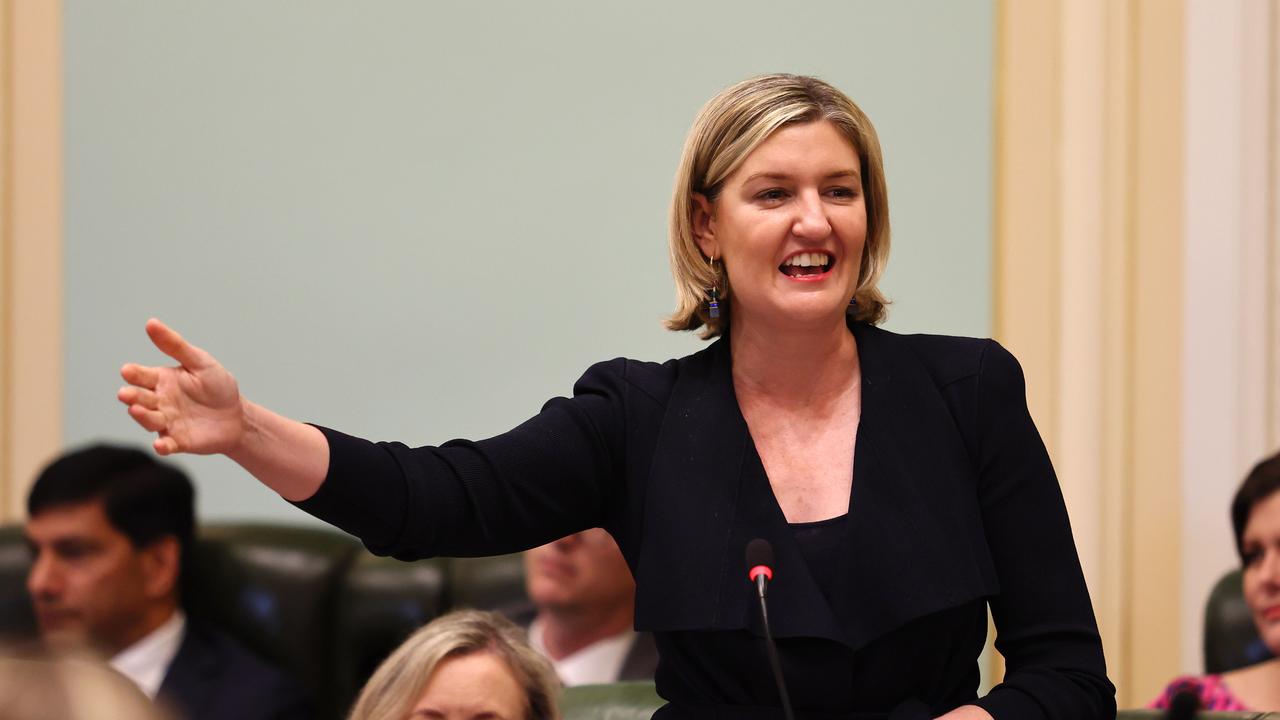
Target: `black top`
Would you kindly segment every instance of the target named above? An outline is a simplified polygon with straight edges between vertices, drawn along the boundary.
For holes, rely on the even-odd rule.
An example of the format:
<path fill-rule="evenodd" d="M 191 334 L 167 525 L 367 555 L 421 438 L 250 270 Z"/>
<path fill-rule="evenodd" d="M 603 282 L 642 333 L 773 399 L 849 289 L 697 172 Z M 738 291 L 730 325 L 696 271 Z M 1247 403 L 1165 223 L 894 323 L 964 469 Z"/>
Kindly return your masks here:
<path fill-rule="evenodd" d="M 836 570 L 840 565 L 840 558 L 845 550 L 845 538 L 848 513 L 839 516 L 814 522 L 789 523 L 809 571 L 824 597 L 831 602 L 834 596 L 833 590 L 837 576 Z"/>
<path fill-rule="evenodd" d="M 636 626 L 654 632 L 661 658 L 656 678 L 658 692 L 670 702 L 660 717 L 778 717 L 777 698 L 762 645 L 758 614 L 743 566 L 745 545 L 758 536 L 772 543 L 778 572 L 770 587 L 770 618 L 794 706 L 802 717 L 878 718 L 911 697 L 924 701 L 937 715 L 975 699 L 988 602 L 1007 669 L 1005 682 L 977 702 L 999 720 L 1114 718 L 1114 688 L 1106 677 L 1101 645 L 1056 478 L 1027 410 L 1021 370 L 1012 356 L 994 341 L 892 333 L 855 323 L 862 376 L 861 416 L 855 442 L 855 469 L 842 547 L 826 593 L 808 570 L 803 553 L 772 492 L 733 391 L 729 342 L 722 338 L 697 354 L 660 364 L 618 359 L 593 366 L 576 382 L 573 398 L 553 398 L 536 417 L 497 437 L 414 449 L 398 443 L 372 443 L 324 429 L 330 448 L 329 475 L 314 496 L 298 505 L 357 536 L 374 552 L 404 558 L 484 555 L 518 551 L 597 525 L 614 535 L 637 581 Z"/>

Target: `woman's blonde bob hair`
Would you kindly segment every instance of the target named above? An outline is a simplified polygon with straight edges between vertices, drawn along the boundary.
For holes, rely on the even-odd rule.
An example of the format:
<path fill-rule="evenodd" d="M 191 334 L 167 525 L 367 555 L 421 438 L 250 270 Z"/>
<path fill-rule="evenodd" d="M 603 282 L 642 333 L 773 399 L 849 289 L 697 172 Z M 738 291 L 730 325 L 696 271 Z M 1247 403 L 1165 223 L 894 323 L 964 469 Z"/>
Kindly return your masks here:
<path fill-rule="evenodd" d="M 882 322 L 888 302 L 877 286 L 888 260 L 890 237 L 887 193 L 880 143 L 870 120 L 851 99 L 829 84 L 812 77 L 774 73 L 745 80 L 720 92 L 701 109 L 688 135 L 677 172 L 670 214 L 669 247 L 677 299 L 675 312 L 664 321 L 670 330 L 704 329 L 701 335 L 705 340 L 721 334 L 728 319 L 730 288 L 721 266 L 714 266 L 698 247 L 693 229 L 694 193 L 699 193 L 714 203 L 725 182 L 755 148 L 783 126 L 819 121 L 829 121 L 848 139 L 859 156 L 867 218 L 867 236 L 861 261 L 853 320 L 874 323 Z M 710 318 L 708 311 L 709 289 L 714 286 L 720 290 L 720 318 Z"/>
<path fill-rule="evenodd" d="M 502 616 L 488 611 L 462 610 L 443 615 L 415 632 L 378 667 L 361 691 L 349 716 L 349 720 L 404 720 L 423 693 L 431 676 L 444 659 L 484 652 L 490 653 L 504 661 L 523 690 L 527 701 L 525 720 L 559 720 L 558 697 L 562 688 L 550 662 L 529 646 L 524 631 Z"/>

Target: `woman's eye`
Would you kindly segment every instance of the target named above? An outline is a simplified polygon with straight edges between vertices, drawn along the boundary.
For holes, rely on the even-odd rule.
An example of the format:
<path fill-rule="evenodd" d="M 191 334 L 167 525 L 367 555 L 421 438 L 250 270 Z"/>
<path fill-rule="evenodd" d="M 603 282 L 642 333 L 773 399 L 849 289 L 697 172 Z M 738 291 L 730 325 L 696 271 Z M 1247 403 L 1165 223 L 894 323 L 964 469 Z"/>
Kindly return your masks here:
<path fill-rule="evenodd" d="M 787 193 L 784 189 L 777 188 L 761 191 L 757 196 L 758 200 L 771 201 L 781 201 L 787 197 Z"/>
<path fill-rule="evenodd" d="M 1243 564 L 1247 567 L 1255 564 L 1262 558 L 1262 553 L 1260 549 L 1256 548 L 1246 548 L 1243 553 Z"/>
<path fill-rule="evenodd" d="M 852 199 L 858 197 L 858 191 L 853 188 L 847 187 L 835 187 L 828 190 L 828 194 L 834 197 L 842 199 Z"/>

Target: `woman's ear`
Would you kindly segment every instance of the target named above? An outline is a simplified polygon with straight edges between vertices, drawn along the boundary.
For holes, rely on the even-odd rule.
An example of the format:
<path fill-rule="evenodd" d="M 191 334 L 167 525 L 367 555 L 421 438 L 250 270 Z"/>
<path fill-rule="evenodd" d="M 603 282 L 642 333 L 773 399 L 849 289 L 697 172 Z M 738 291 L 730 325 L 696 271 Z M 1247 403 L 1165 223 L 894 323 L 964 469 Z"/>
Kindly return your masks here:
<path fill-rule="evenodd" d="M 722 257 L 715 236 L 715 226 L 714 207 L 709 199 L 701 193 L 695 192 L 691 194 L 693 199 L 692 228 L 695 241 L 702 252 L 709 258 L 715 258 Z"/>

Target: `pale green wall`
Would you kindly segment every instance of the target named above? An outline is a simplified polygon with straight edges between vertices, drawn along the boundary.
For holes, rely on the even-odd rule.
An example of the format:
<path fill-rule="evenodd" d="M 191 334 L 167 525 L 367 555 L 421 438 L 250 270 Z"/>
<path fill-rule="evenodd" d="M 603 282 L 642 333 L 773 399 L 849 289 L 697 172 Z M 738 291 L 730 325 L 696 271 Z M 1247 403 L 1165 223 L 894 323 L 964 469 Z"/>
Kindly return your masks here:
<path fill-rule="evenodd" d="M 149 441 L 113 399 L 122 361 L 160 362 L 141 330 L 146 317 L 159 315 L 214 352 L 235 372 L 248 396 L 288 414 L 368 436 L 423 443 L 499 432 L 528 417 L 551 395 L 564 394 L 588 363 L 619 355 L 658 360 L 688 353 L 700 342 L 659 328 L 672 298 L 664 244 L 666 203 L 682 138 L 698 106 L 720 88 L 748 75 L 781 70 L 820 75 L 850 93 L 878 124 L 887 160 L 895 242 L 886 286 L 894 300 L 890 329 L 984 335 L 989 333 L 992 121 L 992 9 L 990 0 L 846 2 L 326 2 L 65 0 L 66 146 L 66 440 Z M 223 459 L 182 459 L 198 480 L 204 517 L 302 517 Z"/>

